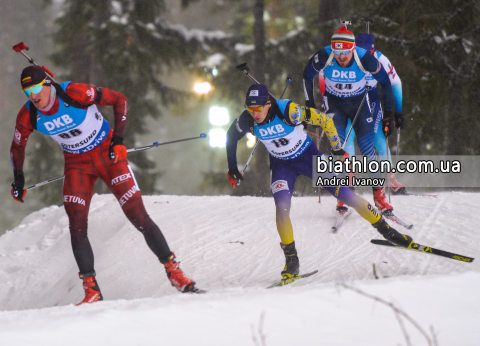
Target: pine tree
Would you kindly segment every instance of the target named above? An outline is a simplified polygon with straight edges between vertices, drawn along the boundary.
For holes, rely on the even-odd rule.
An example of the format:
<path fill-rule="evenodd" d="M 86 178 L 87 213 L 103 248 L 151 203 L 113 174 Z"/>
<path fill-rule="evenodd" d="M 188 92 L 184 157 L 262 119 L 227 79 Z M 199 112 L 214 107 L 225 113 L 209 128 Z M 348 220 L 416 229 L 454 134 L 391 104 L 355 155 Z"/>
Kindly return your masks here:
<path fill-rule="evenodd" d="M 376 48 L 387 55 L 395 67 L 402 80 L 404 95 L 404 114 L 407 120 L 406 129 L 402 133 L 401 151 L 405 154 L 461 154 L 465 155 L 479 153 L 480 146 L 475 139 L 480 123 L 473 115 L 480 105 L 479 88 L 480 48 L 479 22 L 480 4 L 477 0 L 456 1 L 427 1 L 415 2 L 391 1 L 387 3 L 363 2 L 363 12 L 357 7 L 358 16 L 352 17 L 356 24 L 362 22 L 359 17 L 367 15 L 374 18 L 374 23 L 371 27 L 372 34 L 376 39 Z"/>
<path fill-rule="evenodd" d="M 147 124 L 148 118 L 158 119 L 162 113 L 162 107 L 177 103 L 193 95 L 173 89 L 162 83 L 162 76 L 174 69 L 181 69 L 197 60 L 208 44 L 222 44 L 223 37 L 212 35 L 192 35 L 181 26 L 168 23 L 161 17 L 165 10 L 164 0 L 145 1 L 141 0 L 66 0 L 63 6 L 61 15 L 56 21 L 58 29 L 53 38 L 58 50 L 51 56 L 56 66 L 50 67 L 54 72 L 60 71 L 56 77 L 57 81 L 71 80 L 113 89 L 127 96 L 129 104 L 128 119 L 124 142 L 128 148 L 133 147 L 136 139 L 149 131 Z M 156 162 L 151 162 L 143 152 L 128 158 L 133 165 L 137 180 L 145 194 L 153 193 L 156 179 L 160 176 L 157 172 L 152 172 Z M 63 162 L 63 156 L 54 143 L 44 138 L 38 143 L 49 152 L 49 161 L 45 163 L 43 155 L 33 158 L 31 164 L 39 173 L 38 180 L 50 179 L 53 169 L 49 170 L 42 169 L 47 164 L 60 173 Z M 112 110 L 105 107 L 100 109 L 113 126 Z M 46 203 L 59 202 L 58 196 L 52 197 L 46 193 Z M 102 188 L 96 190 L 101 192 L 108 191 L 101 183 Z"/>

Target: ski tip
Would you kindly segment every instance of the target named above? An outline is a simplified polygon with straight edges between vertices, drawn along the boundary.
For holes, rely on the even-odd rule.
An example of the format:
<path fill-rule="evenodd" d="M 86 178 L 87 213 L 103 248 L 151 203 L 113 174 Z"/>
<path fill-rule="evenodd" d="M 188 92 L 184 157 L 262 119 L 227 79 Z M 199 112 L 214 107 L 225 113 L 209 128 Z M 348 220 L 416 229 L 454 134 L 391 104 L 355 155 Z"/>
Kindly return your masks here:
<path fill-rule="evenodd" d="M 369 241 L 373 244 L 382 245 L 392 246 L 396 246 L 395 244 L 391 243 L 388 241 L 384 239 L 372 239 Z"/>
<path fill-rule="evenodd" d="M 282 278 L 282 280 L 278 281 L 267 287 L 266 288 L 268 289 L 276 287 L 279 287 L 291 284 L 291 283 L 295 282 L 300 279 L 305 278 L 306 278 L 319 272 L 317 271 L 319 270 L 313 270 L 315 271 L 305 273 L 288 278 Z"/>
<path fill-rule="evenodd" d="M 409 225 L 405 228 L 410 229 L 411 229 L 415 226 L 412 224 Z"/>
<path fill-rule="evenodd" d="M 185 293 L 190 293 L 201 294 L 208 293 L 206 292 L 208 291 L 197 288 L 192 289 L 194 290 L 188 291 Z"/>

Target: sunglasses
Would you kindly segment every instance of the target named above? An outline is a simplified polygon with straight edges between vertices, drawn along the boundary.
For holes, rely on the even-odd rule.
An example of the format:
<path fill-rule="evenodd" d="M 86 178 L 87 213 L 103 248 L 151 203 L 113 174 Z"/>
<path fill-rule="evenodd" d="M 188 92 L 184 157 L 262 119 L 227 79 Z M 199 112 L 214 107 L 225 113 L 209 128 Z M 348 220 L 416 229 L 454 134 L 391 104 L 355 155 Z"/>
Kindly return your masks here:
<path fill-rule="evenodd" d="M 352 50 L 333 50 L 334 54 L 339 55 L 346 55 L 352 52 Z"/>
<path fill-rule="evenodd" d="M 28 88 L 22 90 L 24 94 L 28 97 L 29 97 L 33 94 L 38 94 L 43 88 L 43 84 L 45 83 L 46 79 L 44 79 L 41 83 L 34 85 Z"/>
<path fill-rule="evenodd" d="M 259 112 L 263 111 L 266 106 L 267 105 L 264 105 L 260 106 L 256 106 L 250 107 L 248 106 L 246 107 L 249 112 L 251 113 L 255 112 Z"/>

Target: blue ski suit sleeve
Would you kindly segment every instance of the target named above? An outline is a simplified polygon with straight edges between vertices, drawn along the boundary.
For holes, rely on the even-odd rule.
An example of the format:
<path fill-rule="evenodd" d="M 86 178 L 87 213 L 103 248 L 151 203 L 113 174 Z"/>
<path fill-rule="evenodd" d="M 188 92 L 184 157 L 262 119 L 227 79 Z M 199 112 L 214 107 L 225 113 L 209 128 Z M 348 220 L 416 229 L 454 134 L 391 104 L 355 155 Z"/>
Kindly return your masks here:
<path fill-rule="evenodd" d="M 392 106 L 393 96 L 391 83 L 389 77 L 387 73 L 380 63 L 374 56 L 367 52 L 360 60 L 365 70 L 371 73 L 372 75 L 378 82 L 382 86 L 383 106 L 385 111 L 392 112 Z"/>
<path fill-rule="evenodd" d="M 402 86 L 401 82 L 394 85 L 392 85 L 392 89 L 394 97 L 395 111 L 396 112 L 402 112 L 402 105 L 403 97 L 402 90 Z"/>
<path fill-rule="evenodd" d="M 231 169 L 237 168 L 237 159 L 236 155 L 237 151 L 237 142 L 241 139 L 250 131 L 249 126 L 249 117 L 251 117 L 248 111 L 244 111 L 238 118 L 233 121 L 227 132 L 227 136 L 226 149 L 227 154 L 228 168 Z"/>
<path fill-rule="evenodd" d="M 308 62 L 304 70 L 303 77 L 304 90 L 305 94 L 306 101 L 310 101 L 314 102 L 314 79 L 317 74 L 323 69 L 329 57 L 329 55 L 324 48 L 313 55 Z"/>

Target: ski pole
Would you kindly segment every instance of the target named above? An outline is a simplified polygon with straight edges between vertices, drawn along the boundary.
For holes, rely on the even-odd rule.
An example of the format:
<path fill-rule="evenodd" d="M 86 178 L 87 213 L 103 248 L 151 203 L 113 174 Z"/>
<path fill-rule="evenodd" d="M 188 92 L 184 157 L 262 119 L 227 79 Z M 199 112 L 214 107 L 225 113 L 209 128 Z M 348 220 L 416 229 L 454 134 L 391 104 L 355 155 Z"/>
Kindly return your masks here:
<path fill-rule="evenodd" d="M 157 148 L 158 146 L 170 144 L 185 141 L 192 140 L 200 138 L 205 138 L 208 136 L 204 133 L 201 133 L 199 137 L 194 137 L 178 140 L 160 143 L 156 142 L 151 145 L 141 147 L 133 148 L 127 150 L 128 155 L 126 156 L 130 156 L 141 151 L 147 150 L 153 148 Z M 34 185 L 25 188 L 25 190 L 30 190 L 47 184 L 64 178 L 64 176 L 60 176 L 43 182 L 38 183 Z"/>
<path fill-rule="evenodd" d="M 150 145 L 145 146 L 141 147 L 133 148 L 127 150 L 128 155 L 126 156 L 130 156 L 138 152 L 146 150 L 153 148 L 157 148 L 158 146 L 176 143 L 186 141 L 192 140 L 200 138 L 204 138 L 208 137 L 206 133 L 202 133 L 199 135 L 200 136 L 183 139 L 166 142 L 160 143 L 156 142 Z"/>
<path fill-rule="evenodd" d="M 32 65 L 38 66 L 40 66 L 35 63 L 33 59 L 28 56 L 24 51 L 25 50 L 29 50 L 29 48 L 24 42 L 20 42 L 12 47 L 13 50 L 17 52 L 22 54 Z M 54 78 L 54 74 L 44 66 L 42 66 L 46 73 L 52 80 L 55 83 L 57 83 Z"/>
<path fill-rule="evenodd" d="M 282 99 L 286 91 L 289 84 L 290 83 L 292 82 L 292 78 L 288 77 L 287 77 L 286 81 L 287 83 L 280 97 L 280 99 Z"/>
<path fill-rule="evenodd" d="M 315 134 L 317 137 L 317 142 L 316 140 L 317 148 L 319 151 L 320 149 L 321 141 L 323 137 L 324 133 L 323 127 L 321 133 L 319 137 L 320 128 L 316 128 L 316 132 Z M 318 203 L 321 203 L 321 189 L 320 185 L 317 189 L 318 195 Z M 308 130 L 307 133 L 309 132 Z M 302 194 L 303 196 L 303 193 Z"/>
<path fill-rule="evenodd" d="M 389 203 L 391 202 L 391 197 L 390 180 L 390 172 L 386 172 L 387 178 L 387 187 L 388 191 Z M 388 137 L 386 137 L 386 143 L 387 159 L 390 163 L 390 154 Z M 387 131 L 388 133 L 388 129 L 387 127 Z"/>
<path fill-rule="evenodd" d="M 370 34 L 369 25 L 371 22 L 373 25 L 373 19 L 368 17 L 364 17 L 366 18 L 361 18 L 365 21 L 366 25 L 366 29 L 368 34 Z"/>
<path fill-rule="evenodd" d="M 242 175 L 243 176 L 257 148 L 260 142 L 258 139 L 254 146 L 252 151 L 244 167 L 244 168 L 241 173 Z M 237 185 L 240 185 L 240 181 L 239 182 L 238 180 Z"/>
<path fill-rule="evenodd" d="M 397 137 L 396 142 L 397 140 L 396 147 L 396 157 L 398 163 L 399 149 L 400 133 L 400 128 L 397 128 Z"/>
<path fill-rule="evenodd" d="M 341 149 L 345 149 L 344 148 L 352 130 L 353 130 L 354 125 L 362 108 L 369 91 L 371 88 L 372 87 L 366 86 L 366 89 L 360 105 L 359 107 L 349 130 L 342 146 Z"/>
<path fill-rule="evenodd" d="M 36 184 L 28 187 L 23 190 L 27 190 L 27 191 L 50 183 L 64 178 L 64 176 L 59 176 L 61 177 L 58 177 L 39 183 Z"/>

